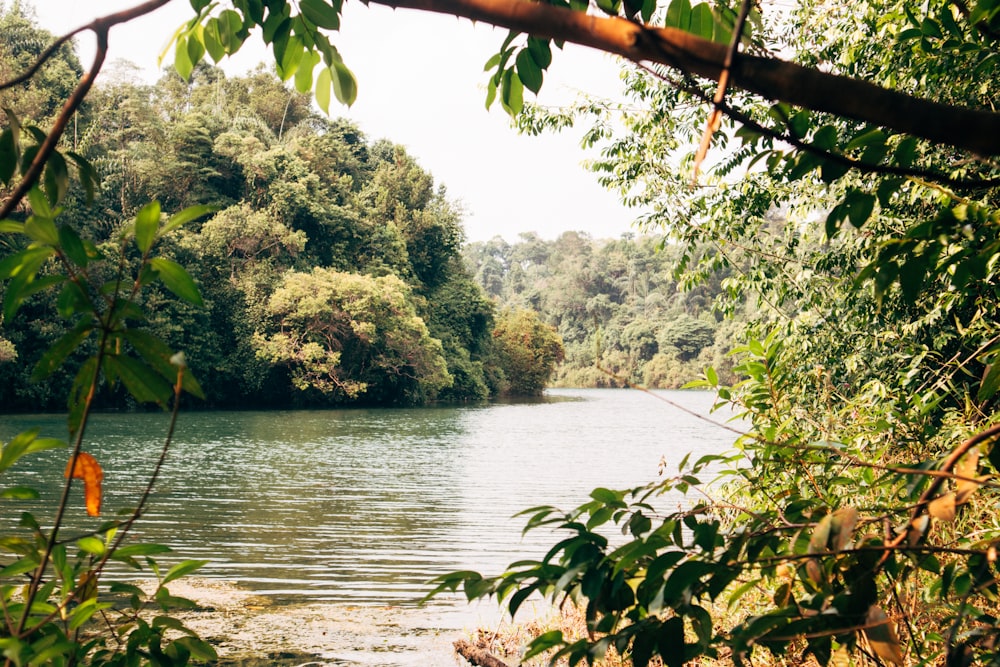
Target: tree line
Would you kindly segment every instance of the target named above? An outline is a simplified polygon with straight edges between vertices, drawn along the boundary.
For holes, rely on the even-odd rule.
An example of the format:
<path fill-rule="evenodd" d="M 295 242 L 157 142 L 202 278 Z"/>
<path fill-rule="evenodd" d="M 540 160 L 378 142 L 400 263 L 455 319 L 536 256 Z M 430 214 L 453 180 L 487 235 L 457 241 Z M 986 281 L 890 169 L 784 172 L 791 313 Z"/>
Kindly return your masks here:
<path fill-rule="evenodd" d="M 559 334 L 565 348 L 565 361 L 558 366 L 551 382 L 558 387 L 618 387 L 633 384 L 654 388 L 678 388 L 701 377 L 706 366 L 712 366 L 731 379 L 733 362 L 727 353 L 740 342 L 738 335 L 746 317 L 742 304 L 726 318 L 719 303 L 723 282 L 731 271 L 721 271 L 694 285 L 676 271 L 683 251 L 675 244 L 664 243 L 663 236 L 624 234 L 617 240 L 595 239 L 581 232 L 566 232 L 550 242 L 529 231 L 510 244 L 499 236 L 485 242 L 467 243 L 462 252 L 478 284 L 503 307 L 534 310 Z"/>
<path fill-rule="evenodd" d="M 150 330 L 184 353 L 199 373 L 210 407 L 320 406 L 347 403 L 418 404 L 431 400 L 478 400 L 504 393 L 539 393 L 562 354 L 558 339 L 531 314 L 497 309 L 467 273 L 460 256 L 463 237 L 461 210 L 405 150 L 387 140 L 371 141 L 347 121 L 329 119 L 313 111 L 310 97 L 287 89 L 273 73 L 260 69 L 244 77 L 229 78 L 217 68 L 201 64 L 187 82 L 170 70 L 153 86 L 134 82 L 125 64 L 111 81 L 94 89 L 76 119 L 69 149 L 93 163 L 101 179 L 93 204 L 85 203 L 86 192 L 69 192 L 62 217 L 98 244 L 112 244 L 124 223 L 152 199 L 166 212 L 202 204 L 213 210 L 169 240 L 168 258 L 190 269 L 203 298 L 202 308 L 176 302 L 160 288 L 147 294 Z M 42 353 L 66 331 L 60 323 L 57 294 L 34 299 L 0 329 L 0 402 L 9 411 L 62 410 L 73 377 L 68 373 L 56 373 L 43 384 L 29 381 Z M 3 91 L 2 104 L 19 110 L 23 124 L 51 121 L 81 67 L 72 51 L 65 46 L 24 90 Z M 32 63 L 52 39 L 15 5 L 0 18 L 0 59 L 11 73 Z M 106 407 L 126 407 L 124 391 L 103 397 Z M 7 253 L 18 249 L 17 240 L 4 239 Z"/>

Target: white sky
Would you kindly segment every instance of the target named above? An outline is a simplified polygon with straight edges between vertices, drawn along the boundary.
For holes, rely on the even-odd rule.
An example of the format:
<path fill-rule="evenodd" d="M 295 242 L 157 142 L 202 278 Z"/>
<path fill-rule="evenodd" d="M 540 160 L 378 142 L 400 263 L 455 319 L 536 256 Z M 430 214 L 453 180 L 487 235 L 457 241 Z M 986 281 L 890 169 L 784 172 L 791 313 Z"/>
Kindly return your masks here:
<path fill-rule="evenodd" d="M 507 32 L 453 17 L 374 6 L 366 7 L 356 0 L 347 0 L 341 32 L 332 38 L 359 82 L 358 100 L 351 109 L 331 103 L 331 114 L 351 118 L 371 139 L 386 138 L 403 145 L 466 208 L 465 227 L 469 241 L 484 240 L 498 234 L 513 242 L 520 232 L 533 231 L 550 240 L 566 230 L 582 230 L 598 238 L 615 238 L 628 231 L 635 215 L 597 184 L 596 177 L 580 165 L 589 156 L 578 146 L 579 132 L 522 138 L 511 127 L 498 103 L 488 112 L 484 109 L 486 75 L 482 66 L 499 47 Z M 554 61 L 539 100 L 546 105 L 570 102 L 580 90 L 613 97 L 619 89 L 617 63 L 611 58 L 590 49 L 568 45 L 565 51 L 554 50 Z M 109 60 L 122 58 L 138 65 L 150 81 L 157 79 L 157 56 L 174 29 L 192 15 L 187 0 L 176 0 L 153 14 L 111 30 Z M 140 0 L 21 0 L 35 5 L 40 25 L 58 35 L 108 13 L 137 4 Z M 220 64 L 231 74 L 241 74 L 270 58 L 258 35 L 252 36 L 232 61 Z M 77 42 L 86 68 L 94 50 L 87 36 Z"/>

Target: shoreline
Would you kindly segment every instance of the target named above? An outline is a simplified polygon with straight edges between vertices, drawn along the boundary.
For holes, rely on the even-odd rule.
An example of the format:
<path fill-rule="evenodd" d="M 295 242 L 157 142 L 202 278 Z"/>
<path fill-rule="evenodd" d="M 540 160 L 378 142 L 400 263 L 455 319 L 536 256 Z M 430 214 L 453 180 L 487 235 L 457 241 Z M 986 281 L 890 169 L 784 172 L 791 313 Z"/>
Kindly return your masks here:
<path fill-rule="evenodd" d="M 452 667 L 466 663 L 454 652 L 453 641 L 470 638 L 479 626 L 496 624 L 499 612 L 494 604 L 485 609 L 469 605 L 415 607 L 354 605 L 331 602 L 276 603 L 266 597 L 240 588 L 237 582 L 194 577 L 172 582 L 169 586 L 172 595 L 188 598 L 198 604 L 198 609 L 174 611 L 170 614 L 215 647 L 219 655 L 219 664 L 246 667 L 273 665 L 311 667 L 353 665 L 388 667 Z M 486 612 L 493 613 L 493 619 L 486 618 Z"/>

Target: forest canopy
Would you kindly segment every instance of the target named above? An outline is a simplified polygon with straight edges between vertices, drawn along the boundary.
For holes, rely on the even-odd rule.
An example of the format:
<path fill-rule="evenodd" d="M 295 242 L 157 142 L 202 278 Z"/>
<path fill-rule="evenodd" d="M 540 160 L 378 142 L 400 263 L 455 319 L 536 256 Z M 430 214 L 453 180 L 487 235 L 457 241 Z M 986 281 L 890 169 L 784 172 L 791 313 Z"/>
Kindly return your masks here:
<path fill-rule="evenodd" d="M 527 369 L 506 370 L 493 342 L 492 330 L 502 316 L 470 277 L 459 254 L 464 236 L 459 209 L 405 150 L 387 141 L 369 141 L 354 125 L 317 114 L 309 96 L 288 89 L 278 77 L 262 68 L 246 76 L 229 78 L 220 69 L 201 63 L 186 81 L 170 70 L 154 86 L 119 78 L 93 89 L 78 114 L 76 133 L 66 150 L 89 161 L 101 181 L 89 205 L 86 190 L 68 190 L 61 218 L 100 247 L 113 243 L 124 222 L 154 198 L 163 212 L 204 205 L 212 210 L 170 238 L 166 258 L 188 268 L 201 296 L 201 308 L 176 303 L 165 290 L 149 292 L 150 330 L 186 354 L 193 367 L 200 368 L 208 405 L 219 407 L 336 405 L 341 403 L 418 404 L 432 399 L 477 400 L 516 390 L 515 377 Z M 7 411 L 63 410 L 72 374 L 58 372 L 42 385 L 29 381 L 44 351 L 68 331 L 60 322 L 58 293 L 29 300 L 1 329 L 0 399 Z M 18 122 L 46 124 L 70 91 L 67 83 L 83 71 L 72 51 L 65 45 L 25 90 L 0 91 L 0 104 L 23 110 Z M 27 68 L 53 39 L 15 7 L 1 15 L 0 52 L 5 66 Z M 544 379 L 535 394 L 554 370 L 554 359 L 529 370 Z M 107 407 L 129 405 L 121 393 L 101 398 Z M 7 238 L 7 253 L 26 247 Z M 323 295 L 319 309 L 305 299 Z"/>

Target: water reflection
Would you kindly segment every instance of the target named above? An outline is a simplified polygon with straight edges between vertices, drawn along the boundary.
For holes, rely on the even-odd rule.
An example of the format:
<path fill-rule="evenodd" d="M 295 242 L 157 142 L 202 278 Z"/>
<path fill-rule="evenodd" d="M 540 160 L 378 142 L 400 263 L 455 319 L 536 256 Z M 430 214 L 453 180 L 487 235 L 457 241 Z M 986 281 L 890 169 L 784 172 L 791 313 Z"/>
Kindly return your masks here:
<path fill-rule="evenodd" d="M 654 480 L 661 457 L 673 468 L 684 454 L 717 452 L 730 444 L 732 435 L 638 393 L 619 390 L 564 390 L 550 392 L 546 400 L 450 408 L 184 414 L 176 432 L 175 445 L 136 538 L 171 545 L 180 557 L 211 559 L 203 574 L 229 579 L 281 600 L 323 600 L 350 603 L 409 604 L 425 593 L 427 579 L 450 570 L 470 568 L 496 572 L 513 559 L 540 555 L 552 537 L 539 532 L 521 540 L 522 519 L 511 516 L 538 503 L 574 507 L 596 486 L 623 488 Z M 99 415 L 91 426 L 89 450 L 105 465 L 106 511 L 134 505 L 157 456 L 167 419 L 162 415 Z M 39 454 L 19 480 L 37 484 L 61 476 L 65 452 Z M 61 417 L 3 417 L 0 422 L 3 438 L 34 424 L 55 435 L 65 426 Z M 706 414 L 712 399 L 709 395 L 672 392 L 669 397 Z M 44 489 L 50 499 L 58 490 Z"/>

